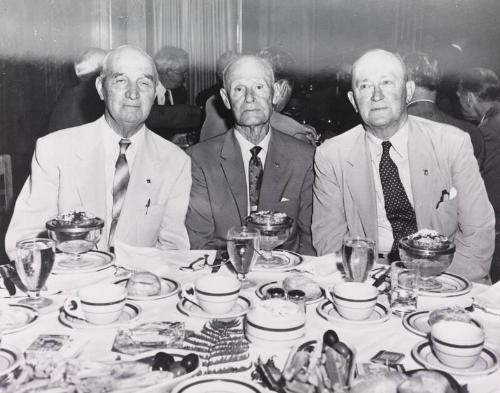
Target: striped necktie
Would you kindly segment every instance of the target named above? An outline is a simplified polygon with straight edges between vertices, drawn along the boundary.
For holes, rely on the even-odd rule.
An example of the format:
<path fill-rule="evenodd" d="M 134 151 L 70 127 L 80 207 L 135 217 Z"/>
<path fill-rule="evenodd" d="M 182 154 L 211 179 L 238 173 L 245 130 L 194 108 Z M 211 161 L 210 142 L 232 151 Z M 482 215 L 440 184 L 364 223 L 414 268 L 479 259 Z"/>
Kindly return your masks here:
<path fill-rule="evenodd" d="M 258 206 L 263 174 L 263 168 L 262 163 L 258 155 L 262 148 L 259 146 L 254 146 L 250 151 L 252 155 L 249 162 L 249 191 L 250 211 L 254 212 L 258 210 Z"/>
<path fill-rule="evenodd" d="M 387 218 L 391 225 L 394 239 L 391 251 L 387 257 L 391 262 L 400 259 L 398 245 L 401 238 L 417 231 L 417 225 L 415 212 L 409 200 L 399 176 L 398 168 L 391 158 L 389 152 L 392 145 L 390 141 L 383 141 L 382 146 L 383 150 L 379 166 L 379 170 L 383 193 Z"/>
<path fill-rule="evenodd" d="M 131 142 L 129 139 L 121 139 L 119 143 L 120 151 L 115 166 L 115 173 L 113 183 L 113 195 L 112 218 L 110 228 L 110 232 L 108 240 L 108 245 L 111 247 L 114 243 L 114 235 L 125 197 L 130 176 L 128 165 L 125 153 Z"/>

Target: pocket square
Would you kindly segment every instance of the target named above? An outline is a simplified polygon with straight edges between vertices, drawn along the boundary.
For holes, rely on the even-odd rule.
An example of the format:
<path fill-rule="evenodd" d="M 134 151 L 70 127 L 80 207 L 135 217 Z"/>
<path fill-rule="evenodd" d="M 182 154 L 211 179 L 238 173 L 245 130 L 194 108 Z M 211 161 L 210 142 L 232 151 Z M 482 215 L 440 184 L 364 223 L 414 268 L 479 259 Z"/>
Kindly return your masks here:
<path fill-rule="evenodd" d="M 289 201 L 289 199 L 285 197 L 282 197 L 280 202 L 285 202 Z"/>
<path fill-rule="evenodd" d="M 449 200 L 455 199 L 456 198 L 458 193 L 456 188 L 455 187 L 451 187 L 449 194 Z"/>

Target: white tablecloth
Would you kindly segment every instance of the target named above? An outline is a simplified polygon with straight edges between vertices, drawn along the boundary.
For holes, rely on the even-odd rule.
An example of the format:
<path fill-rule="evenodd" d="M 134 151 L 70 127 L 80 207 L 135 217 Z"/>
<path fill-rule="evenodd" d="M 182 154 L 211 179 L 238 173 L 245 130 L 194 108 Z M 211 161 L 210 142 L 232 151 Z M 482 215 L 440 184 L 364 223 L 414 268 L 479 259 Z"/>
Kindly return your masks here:
<path fill-rule="evenodd" d="M 402 325 L 400 318 L 393 316 L 385 323 L 363 326 L 329 322 L 320 317 L 316 312 L 315 305 L 310 305 L 307 311 L 306 336 L 304 340 L 318 338 L 327 329 L 335 329 L 341 340 L 356 348 L 358 362 L 366 362 L 381 349 L 404 353 L 403 365 L 408 370 L 422 367 L 411 358 L 411 350 L 414 345 L 423 339 L 406 330 Z M 135 250 L 126 247 L 125 252 L 118 252 L 117 263 L 137 267 L 142 266 L 183 283 L 191 281 L 200 275 L 210 274 L 210 270 L 191 272 L 179 271 L 178 266 L 185 265 L 203 255 L 205 251 L 173 252 L 161 252 L 144 249 Z M 59 308 L 69 292 L 67 281 L 69 277 L 60 278 L 52 277 L 53 290 L 59 280 L 64 283 L 66 292 L 52 296 L 55 304 L 42 311 L 41 318 L 36 324 L 24 330 L 3 337 L 3 343 L 15 345 L 23 351 L 39 334 L 72 334 L 73 330 L 61 324 L 58 319 Z M 185 321 L 187 329 L 200 330 L 206 320 L 187 317 L 177 310 L 178 296 L 168 298 L 151 301 L 135 302 L 142 307 L 141 322 L 158 320 L 177 321 Z M 116 332 L 114 328 L 97 329 L 78 331 L 89 340 L 79 357 L 84 359 L 99 360 L 116 358 L 116 353 L 110 352 Z M 319 280 L 325 286 L 342 279 L 340 273 L 336 271 L 334 258 L 329 256 L 315 258 L 306 256 L 304 263 L 298 267 L 312 271 Z M 500 370 L 489 375 L 478 377 L 455 377 L 461 383 L 468 383 L 470 393 L 500 392 Z M 487 345 L 500 353 L 500 317 L 486 314 L 481 311 L 474 311 L 474 317 L 482 322 L 486 330 Z M 277 365 L 281 367 L 286 359 L 289 349 L 264 348 L 251 345 L 251 358 L 256 359 L 259 355 L 265 359 L 274 355 Z M 109 281 L 113 279 L 114 267 L 95 274 L 86 276 L 86 279 L 76 279 L 73 289 L 86 283 L 101 280 Z M 249 278 L 263 283 L 282 278 L 284 273 L 250 273 Z M 254 301 L 259 301 L 253 289 L 243 290 L 243 295 Z M 483 285 L 474 285 L 472 293 L 477 294 L 489 288 Z M 6 298 L 4 289 L 0 294 L 2 302 L 14 302 L 18 300 Z M 225 265 L 217 274 L 233 274 Z M 500 294 L 500 284 L 495 287 Z M 211 260 L 215 254 L 209 251 Z"/>

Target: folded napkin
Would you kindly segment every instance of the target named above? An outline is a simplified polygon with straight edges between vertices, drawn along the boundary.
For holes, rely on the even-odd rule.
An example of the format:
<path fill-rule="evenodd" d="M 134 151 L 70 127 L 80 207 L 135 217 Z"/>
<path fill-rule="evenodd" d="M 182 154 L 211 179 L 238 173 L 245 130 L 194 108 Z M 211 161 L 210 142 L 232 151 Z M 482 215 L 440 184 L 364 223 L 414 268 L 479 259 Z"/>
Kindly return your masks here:
<path fill-rule="evenodd" d="M 487 309 L 491 309 L 496 312 L 500 313 L 500 282 L 499 282 L 489 287 L 485 290 L 474 296 L 475 302 L 481 306 Z"/>
<path fill-rule="evenodd" d="M 318 283 L 331 285 L 338 281 L 342 280 L 341 272 L 338 270 L 337 263 L 339 263 L 341 257 L 339 253 L 331 253 L 319 257 L 305 256 L 302 264 L 297 267 L 300 270 L 310 272 Z"/>
<path fill-rule="evenodd" d="M 205 254 L 209 255 L 208 262 L 210 265 L 214 261 L 216 250 L 163 250 L 152 247 L 141 247 L 131 246 L 117 240 L 115 240 L 115 244 L 116 264 L 134 270 L 145 270 L 150 271 L 158 275 L 166 275 L 172 268 L 172 266 L 189 266 L 195 259 L 202 258 Z"/>

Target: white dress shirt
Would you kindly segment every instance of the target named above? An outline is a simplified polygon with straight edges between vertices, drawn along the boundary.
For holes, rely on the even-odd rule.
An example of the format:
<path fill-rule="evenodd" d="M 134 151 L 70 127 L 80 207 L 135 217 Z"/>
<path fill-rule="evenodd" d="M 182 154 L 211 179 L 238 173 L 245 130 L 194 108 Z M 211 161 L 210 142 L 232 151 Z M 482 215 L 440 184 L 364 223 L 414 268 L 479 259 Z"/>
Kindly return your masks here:
<path fill-rule="evenodd" d="M 252 155 L 250 150 L 255 146 L 259 146 L 262 148 L 258 154 L 261 161 L 264 170 L 268 147 L 271 135 L 271 130 L 270 128 L 263 140 L 257 145 L 255 145 L 247 140 L 238 130 L 234 130 L 235 136 L 240 146 L 244 166 L 247 189 L 247 214 L 250 214 L 249 186 L 249 162 L 252 156 Z"/>
<path fill-rule="evenodd" d="M 120 151 L 119 142 L 123 138 L 119 135 L 104 121 L 105 125 L 103 135 L 103 141 L 105 156 L 105 176 L 106 198 L 106 222 L 110 224 L 112 219 L 113 197 L 113 185 L 116 162 Z M 131 174 L 136 155 L 144 140 L 145 134 L 145 126 L 143 125 L 139 131 L 135 133 L 132 137 L 128 138 L 131 142 L 126 151 L 126 156 L 129 170 L 129 174 Z M 107 230 L 109 234 L 110 225 L 107 225 Z"/>
<path fill-rule="evenodd" d="M 379 251 L 385 253 L 391 250 L 393 242 L 393 233 L 391 225 L 387 217 L 385 209 L 385 204 L 382 186 L 380 178 L 379 168 L 382 152 L 382 140 L 373 135 L 370 131 L 366 132 L 369 150 L 371 155 L 372 170 L 376 195 L 377 220 L 378 224 L 378 247 Z M 399 176 L 410 203 L 413 207 L 413 202 L 408 155 L 408 135 L 409 129 L 407 121 L 401 129 L 396 132 L 389 140 L 392 146 L 389 152 L 391 158 L 398 168 Z"/>

